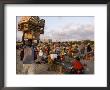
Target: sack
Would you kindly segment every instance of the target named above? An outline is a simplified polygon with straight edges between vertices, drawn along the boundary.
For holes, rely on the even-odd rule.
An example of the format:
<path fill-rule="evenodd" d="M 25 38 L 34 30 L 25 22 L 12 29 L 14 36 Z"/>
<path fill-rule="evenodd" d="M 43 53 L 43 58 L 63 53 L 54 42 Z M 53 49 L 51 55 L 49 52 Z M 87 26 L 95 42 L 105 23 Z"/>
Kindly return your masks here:
<path fill-rule="evenodd" d="M 53 61 L 56 57 L 57 59 L 57 54 L 51 54 L 50 56 Z"/>
<path fill-rule="evenodd" d="M 39 52 L 39 56 L 42 56 L 43 54 L 43 52 Z"/>

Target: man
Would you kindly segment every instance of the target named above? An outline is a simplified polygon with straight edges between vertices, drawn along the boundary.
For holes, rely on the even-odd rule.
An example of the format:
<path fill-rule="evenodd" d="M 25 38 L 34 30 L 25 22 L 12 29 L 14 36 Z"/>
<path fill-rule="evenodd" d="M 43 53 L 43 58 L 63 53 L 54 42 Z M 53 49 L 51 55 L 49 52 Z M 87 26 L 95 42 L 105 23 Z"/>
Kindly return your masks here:
<path fill-rule="evenodd" d="M 90 43 L 88 43 L 87 48 L 87 52 L 91 52 L 92 50 L 91 45 L 90 47 Z"/>
<path fill-rule="evenodd" d="M 22 61 L 24 57 L 24 49 L 22 47 L 20 54 L 20 60 Z"/>
<path fill-rule="evenodd" d="M 34 48 L 30 45 L 26 46 L 25 45 L 24 52 L 23 64 L 23 68 L 22 73 L 25 74 L 34 74 L 35 72 L 35 67 L 34 54 Z"/>
<path fill-rule="evenodd" d="M 37 58 L 37 50 L 35 46 L 34 48 L 34 60 L 38 59 Z"/>
<path fill-rule="evenodd" d="M 90 43 L 88 43 L 87 48 L 87 52 L 86 59 L 89 60 L 90 60 L 90 56 L 91 56 L 92 49 L 90 45 Z"/>
<path fill-rule="evenodd" d="M 38 57 L 37 61 L 41 63 L 42 63 L 43 54 L 44 54 L 41 48 L 38 55 Z"/>
<path fill-rule="evenodd" d="M 83 41 L 80 46 L 80 53 L 81 59 L 84 59 L 85 51 L 85 47 Z"/>

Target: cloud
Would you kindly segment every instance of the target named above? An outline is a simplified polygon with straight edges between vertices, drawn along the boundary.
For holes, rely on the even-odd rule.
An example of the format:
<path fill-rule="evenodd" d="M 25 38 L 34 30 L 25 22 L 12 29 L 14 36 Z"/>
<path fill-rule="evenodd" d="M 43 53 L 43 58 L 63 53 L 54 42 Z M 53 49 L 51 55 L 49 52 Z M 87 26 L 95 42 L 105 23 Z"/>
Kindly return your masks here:
<path fill-rule="evenodd" d="M 66 40 L 66 41 L 69 40 L 84 40 L 89 39 L 90 40 L 94 40 L 94 26 L 95 25 L 91 24 L 82 25 L 80 24 L 69 23 L 67 24 L 62 27 L 56 28 L 52 30 L 49 30 L 50 32 L 44 34 L 44 36 L 50 34 L 48 35 L 52 37 L 49 38 L 52 38 L 54 40 L 63 40 L 61 41 Z"/>
<path fill-rule="evenodd" d="M 72 23 L 68 23 L 62 26 L 60 26 L 56 28 L 54 27 L 50 29 L 49 28 L 45 28 L 45 31 L 43 36 L 42 34 L 40 38 L 42 39 L 46 38 L 49 39 L 47 38 L 52 39 L 54 40 L 52 41 L 57 41 L 55 40 L 59 41 L 57 40 L 61 41 L 76 40 L 84 40 L 89 39 L 90 40 L 94 40 L 94 24 L 91 23 L 87 24 L 78 24 Z M 17 40 L 21 40 L 22 38 L 22 32 L 17 31 Z"/>

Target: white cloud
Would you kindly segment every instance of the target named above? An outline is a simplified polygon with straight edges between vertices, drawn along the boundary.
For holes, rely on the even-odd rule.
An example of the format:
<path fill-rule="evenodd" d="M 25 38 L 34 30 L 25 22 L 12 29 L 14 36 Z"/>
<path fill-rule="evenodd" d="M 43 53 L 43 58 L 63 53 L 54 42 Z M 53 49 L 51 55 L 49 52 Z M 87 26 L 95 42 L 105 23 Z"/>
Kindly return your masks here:
<path fill-rule="evenodd" d="M 61 40 L 83 40 L 87 39 L 94 40 L 94 25 L 92 24 L 83 25 L 79 24 L 78 24 L 71 23 L 67 24 L 62 27 L 56 28 L 52 30 L 49 30 L 50 32 L 44 34 L 44 35 L 48 35 L 48 34 L 52 37 L 49 37 L 53 39 L 56 40 L 54 39 Z"/>
<path fill-rule="evenodd" d="M 65 40 L 63 41 L 67 40 L 65 41 L 70 40 L 83 40 L 87 39 L 94 40 L 94 25 L 92 24 L 83 25 L 79 24 L 70 23 L 65 25 L 61 27 L 60 27 L 50 30 L 48 30 L 48 32 L 44 32 L 44 35 L 41 35 L 41 39 L 48 38 L 50 38 L 56 41 L 57 40 L 58 42 L 58 40 L 62 41 Z M 17 40 L 21 40 L 22 36 L 22 32 L 17 32 Z M 44 30 L 46 31 L 46 29 Z"/>

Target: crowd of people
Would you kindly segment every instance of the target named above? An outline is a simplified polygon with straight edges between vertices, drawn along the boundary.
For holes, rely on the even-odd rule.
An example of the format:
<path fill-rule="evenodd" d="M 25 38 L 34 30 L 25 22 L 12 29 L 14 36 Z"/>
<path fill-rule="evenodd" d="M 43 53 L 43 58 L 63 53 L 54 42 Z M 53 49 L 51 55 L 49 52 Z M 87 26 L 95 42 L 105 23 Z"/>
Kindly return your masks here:
<path fill-rule="evenodd" d="M 79 44 L 68 42 L 53 42 L 49 43 L 43 42 L 41 42 L 36 45 L 34 45 L 30 46 L 31 49 L 30 50 L 32 54 L 32 57 L 34 58 L 30 58 L 30 60 L 26 60 L 29 59 L 29 57 L 29 55 L 27 55 L 28 58 L 24 59 L 26 55 L 25 54 L 29 51 L 29 47 L 27 50 L 23 49 L 27 47 L 19 47 L 21 48 L 20 51 L 21 49 L 20 57 L 22 61 L 23 59 L 23 64 L 30 64 L 32 63 L 35 62 L 37 64 L 48 64 L 48 71 L 54 71 L 60 73 L 73 73 L 77 74 L 80 73 L 84 73 L 84 66 L 87 66 L 83 64 L 79 61 L 84 60 L 94 60 L 94 45 L 89 43 L 85 44 L 82 41 L 81 44 Z M 32 61 L 31 63 L 30 63 L 30 61 Z"/>

